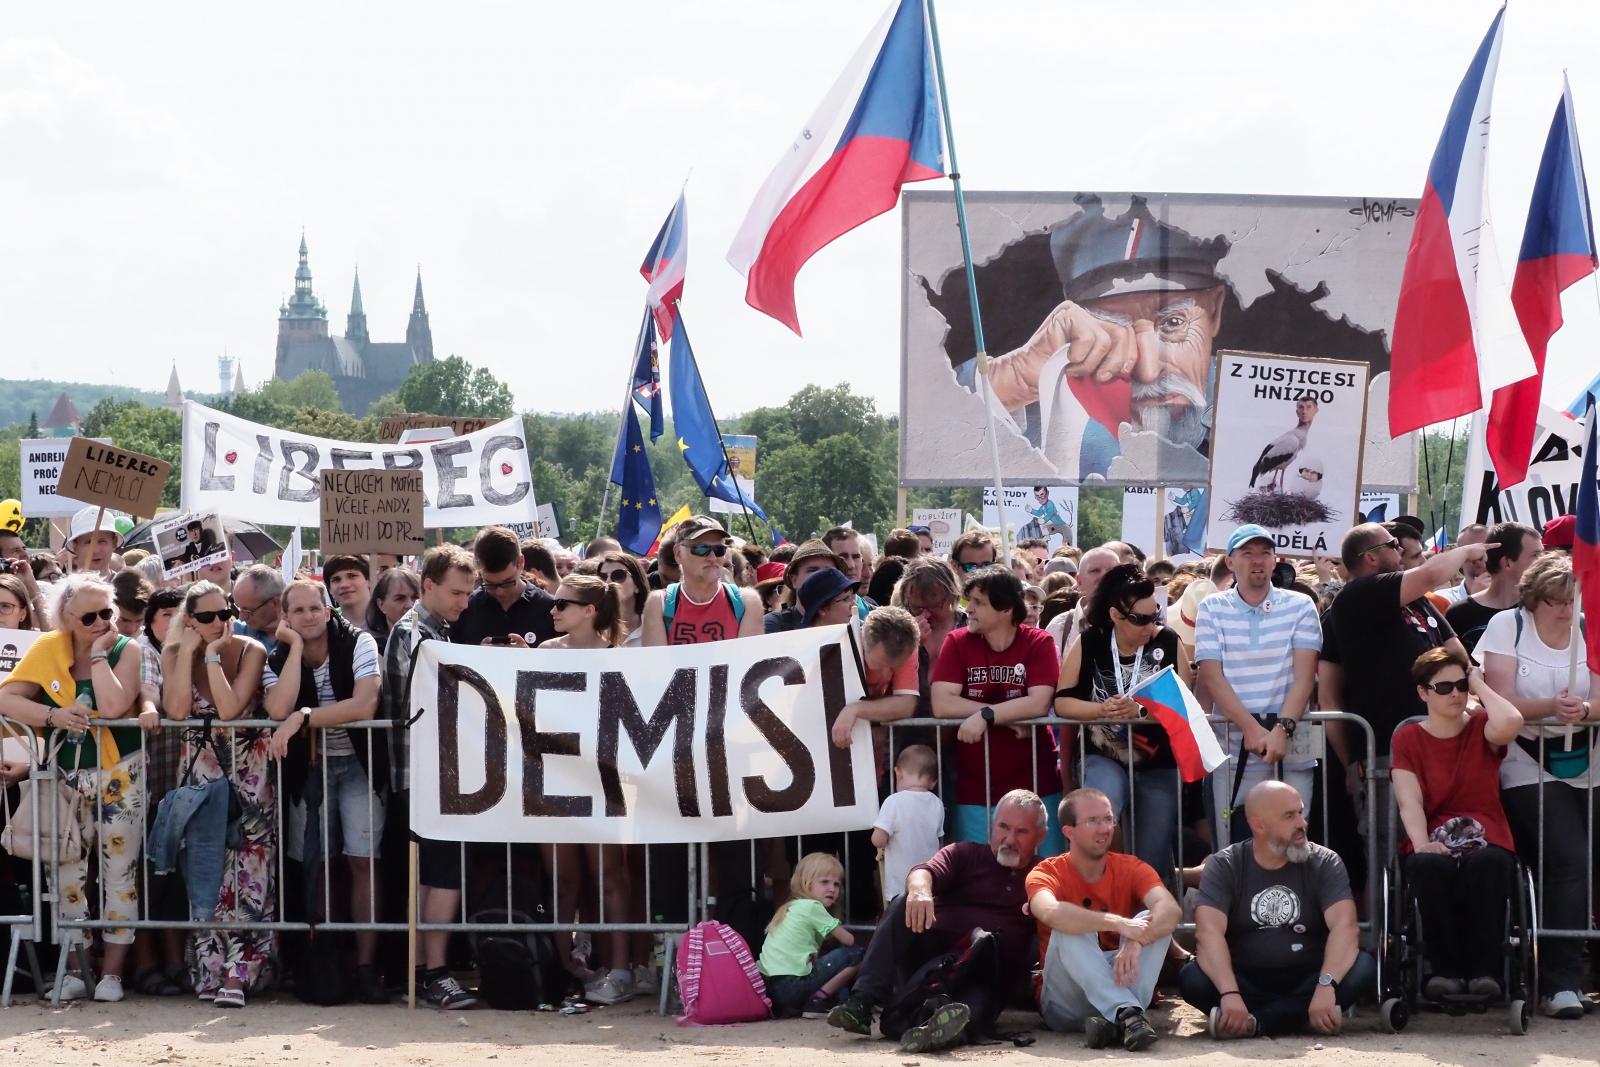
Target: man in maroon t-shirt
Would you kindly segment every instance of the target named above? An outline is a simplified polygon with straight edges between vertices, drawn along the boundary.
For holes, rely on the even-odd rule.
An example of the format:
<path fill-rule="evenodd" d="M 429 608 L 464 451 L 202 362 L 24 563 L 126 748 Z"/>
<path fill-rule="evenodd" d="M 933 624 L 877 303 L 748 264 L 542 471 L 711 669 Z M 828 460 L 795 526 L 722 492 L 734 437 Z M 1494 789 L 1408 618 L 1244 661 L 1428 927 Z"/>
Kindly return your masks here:
<path fill-rule="evenodd" d="M 958 733 L 953 839 L 980 842 L 988 837 L 990 811 L 999 797 L 1014 789 L 1029 789 L 1042 797 L 1049 814 L 1050 828 L 1039 850 L 1041 856 L 1057 855 L 1065 844 L 1054 812 L 1062 793 L 1055 738 L 1049 729 L 1007 725 L 1048 715 L 1060 665 L 1053 641 L 1046 632 L 1022 622 L 1027 612 L 1022 583 L 1004 567 L 994 566 L 973 573 L 965 582 L 968 624 L 951 632 L 942 645 L 931 675 L 931 703 L 935 717 L 962 720 Z"/>
<path fill-rule="evenodd" d="M 901 1040 L 903 1052 L 928 1052 L 968 1037 L 987 1034 L 1013 991 L 1026 992 L 1037 955 L 1034 921 L 1025 911 L 1027 878 L 1048 820 L 1038 795 L 1020 788 L 1000 798 L 986 844 L 959 842 L 945 846 L 928 861 L 910 869 L 905 893 L 891 902 L 871 938 L 849 998 L 829 1012 L 830 1025 L 869 1037 L 876 1010 L 883 1009 L 879 1030 L 884 1037 Z"/>

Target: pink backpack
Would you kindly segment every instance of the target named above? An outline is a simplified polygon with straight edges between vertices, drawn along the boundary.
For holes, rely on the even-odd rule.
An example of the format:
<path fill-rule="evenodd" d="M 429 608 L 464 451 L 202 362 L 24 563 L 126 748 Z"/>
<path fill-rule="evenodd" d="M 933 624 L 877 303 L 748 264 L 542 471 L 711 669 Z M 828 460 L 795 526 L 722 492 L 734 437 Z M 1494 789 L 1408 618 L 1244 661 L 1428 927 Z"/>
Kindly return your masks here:
<path fill-rule="evenodd" d="M 714 1025 L 765 1020 L 771 1017 L 771 1002 L 766 993 L 764 980 L 745 940 L 727 924 L 706 920 L 689 929 L 682 938 L 676 958 L 676 977 L 684 1010 L 677 1023 L 684 1026 Z"/>

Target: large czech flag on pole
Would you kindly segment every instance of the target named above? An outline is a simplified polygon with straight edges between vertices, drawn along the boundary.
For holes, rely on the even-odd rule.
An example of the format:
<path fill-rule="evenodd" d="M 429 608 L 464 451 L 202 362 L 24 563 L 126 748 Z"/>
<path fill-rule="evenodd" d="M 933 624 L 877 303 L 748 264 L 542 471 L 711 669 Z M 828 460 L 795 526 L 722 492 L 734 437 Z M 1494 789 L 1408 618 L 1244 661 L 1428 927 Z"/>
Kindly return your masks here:
<path fill-rule="evenodd" d="M 935 68 L 923 0 L 901 0 L 886 12 L 804 128 L 789 146 L 753 201 L 728 253 L 728 261 L 747 278 L 746 302 L 800 333 L 794 290 L 796 275 L 811 256 L 839 236 L 896 205 L 902 184 L 944 176 L 944 151 Z"/>
<path fill-rule="evenodd" d="M 1548 343 L 1563 324 L 1560 293 L 1596 270 L 1596 246 L 1570 88 L 1566 84 L 1547 138 L 1536 181 L 1511 290 L 1511 299 L 1536 366 L 1534 376 L 1495 391 L 1486 433 L 1487 444 L 1501 488 L 1517 485 L 1526 478 L 1535 436 Z"/>
<path fill-rule="evenodd" d="M 1183 781 L 1196 782 L 1227 761 L 1211 725 L 1193 695 L 1171 666 L 1140 683 L 1129 696 L 1162 725 L 1168 735 Z"/>
<path fill-rule="evenodd" d="M 1507 293 L 1490 222 L 1486 193 L 1486 172 L 1492 93 L 1503 34 L 1504 8 L 1500 9 L 1455 95 L 1430 165 L 1405 264 L 1392 341 L 1388 411 L 1390 434 L 1395 436 L 1482 409 L 1494 390 L 1533 375 L 1534 365 Z"/>
<path fill-rule="evenodd" d="M 1600 620 L 1600 485 L 1598 485 L 1596 419 L 1594 403 L 1591 399 L 1587 412 L 1584 435 L 1585 447 L 1576 507 L 1575 537 L 1572 552 L 1573 571 L 1578 583 L 1581 600 L 1579 607 L 1587 620 Z M 1600 625 L 1584 628 L 1587 664 L 1590 671 L 1600 673 Z"/>
<path fill-rule="evenodd" d="M 682 298 L 686 276 L 687 248 L 687 213 L 685 196 L 682 192 L 648 251 L 640 270 L 642 275 L 649 283 L 647 301 L 655 317 L 656 329 L 662 341 L 671 341 L 677 314 L 677 304 Z"/>

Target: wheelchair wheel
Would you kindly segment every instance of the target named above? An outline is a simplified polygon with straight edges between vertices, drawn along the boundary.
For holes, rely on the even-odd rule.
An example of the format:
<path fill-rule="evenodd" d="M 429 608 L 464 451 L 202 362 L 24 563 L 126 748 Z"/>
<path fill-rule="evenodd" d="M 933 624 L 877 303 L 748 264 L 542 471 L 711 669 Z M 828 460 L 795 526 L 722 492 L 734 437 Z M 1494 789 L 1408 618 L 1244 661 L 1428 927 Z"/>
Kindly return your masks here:
<path fill-rule="evenodd" d="M 1385 1033 L 1397 1034 L 1403 1031 L 1409 1021 L 1409 1008 L 1404 1000 L 1397 998 L 1390 998 L 1382 1002 L 1379 1011 L 1381 1027 Z"/>
<path fill-rule="evenodd" d="M 1532 1007 L 1528 1001 L 1518 999 L 1511 1002 L 1509 1006 L 1508 1027 L 1510 1033 L 1516 1036 L 1525 1036 L 1528 1031 L 1532 1015 Z"/>

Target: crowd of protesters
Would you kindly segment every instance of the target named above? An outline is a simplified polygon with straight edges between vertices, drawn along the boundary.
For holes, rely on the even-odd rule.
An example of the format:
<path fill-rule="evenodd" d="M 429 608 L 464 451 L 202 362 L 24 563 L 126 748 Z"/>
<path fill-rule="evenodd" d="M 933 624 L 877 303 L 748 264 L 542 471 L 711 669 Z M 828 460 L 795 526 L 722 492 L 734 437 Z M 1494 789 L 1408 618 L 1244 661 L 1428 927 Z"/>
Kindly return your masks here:
<path fill-rule="evenodd" d="M 1360 946 L 1358 921 L 1370 843 L 1381 865 L 1397 855 L 1438 943 L 1428 995 L 1499 997 L 1498 936 L 1517 856 L 1542 870 L 1544 925 L 1569 930 L 1592 926 L 1596 747 L 1589 671 L 1570 669 L 1575 616 L 1570 522 L 1465 528 L 1455 547 L 1427 555 L 1422 524 L 1407 518 L 1348 530 L 1337 554 L 1295 565 L 1260 526 L 1239 527 L 1218 556 L 1174 565 L 1122 541 L 1081 549 L 1024 539 L 1005 560 L 990 533 L 970 530 L 937 555 L 928 529 L 893 530 L 881 553 L 850 527 L 770 550 L 735 540 L 715 517 L 695 515 L 674 528 L 648 561 L 601 537 L 575 552 L 495 526 L 416 558 L 333 556 L 314 577 L 227 563 L 164 582 L 159 559 L 125 548 L 114 518 L 86 508 L 55 555 L 0 532 L 0 629 L 43 630 L 0 688 L 0 717 L 33 730 L 66 783 L 80 860 L 47 866 L 61 919 L 101 921 L 72 958 L 56 993 L 61 999 L 187 994 L 232 1009 L 273 986 L 320 987 L 342 971 L 352 1000 L 385 1003 L 405 978 L 403 955 L 370 928 L 343 940 L 273 933 L 276 921 L 404 921 L 410 665 L 422 640 L 566 650 L 674 646 L 842 624 L 855 631 L 865 694 L 838 714 L 831 741 L 849 747 L 857 722 L 868 722 L 883 805 L 876 826 L 802 855 L 794 841 L 712 851 L 712 894 L 761 915 L 745 927 L 777 1008 L 924 1051 L 992 1035 L 1003 1008 L 1030 1002 L 1049 1026 L 1134 1050 L 1159 1039 L 1145 1012 L 1163 982 L 1204 1013 L 1213 1038 L 1341 1028 L 1357 1000 L 1374 996 L 1374 958 Z M 420 840 L 417 912 L 425 925 L 460 921 L 486 873 L 543 884 L 557 922 L 649 923 L 643 892 L 674 873 L 656 846 L 555 845 L 487 858 L 451 842 Z M 648 934 L 556 937 L 560 966 L 586 1000 L 609 1005 L 657 990 L 659 958 Z M 1141 684 L 1170 669 L 1211 713 L 1227 760 L 1203 781 L 1184 782 L 1172 738 L 1132 695 Z M 473 1007 L 472 958 L 447 931 L 422 933 L 416 979 L 423 1000 L 443 1010 Z M 1564 1019 L 1586 1011 L 1583 941 L 1566 938 L 1540 944 L 1542 1011 Z M 219 923 L 188 932 L 113 926 L 141 918 Z M 1319 709 L 1349 713 L 1312 746 L 1306 716 Z M 5 784 L 27 777 L 29 760 L 6 748 Z M 1173 937 L 1187 916 L 1195 938 Z"/>

